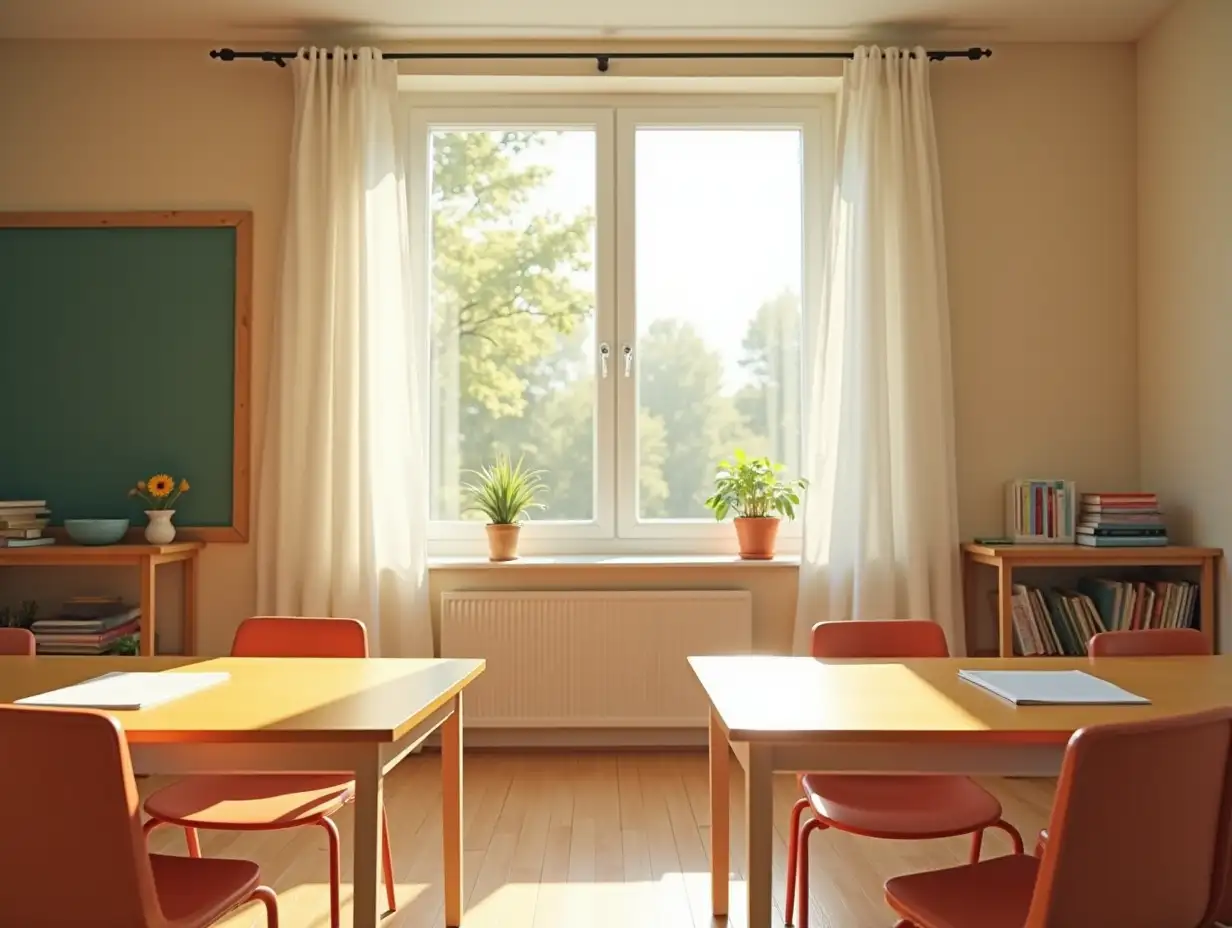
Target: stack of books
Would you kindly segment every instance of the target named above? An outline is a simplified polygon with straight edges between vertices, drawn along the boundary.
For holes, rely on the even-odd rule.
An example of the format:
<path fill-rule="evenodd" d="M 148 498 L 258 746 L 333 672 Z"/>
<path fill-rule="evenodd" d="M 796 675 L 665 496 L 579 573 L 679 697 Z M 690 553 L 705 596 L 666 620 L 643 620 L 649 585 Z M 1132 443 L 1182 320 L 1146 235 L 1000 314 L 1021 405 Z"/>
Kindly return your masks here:
<path fill-rule="evenodd" d="M 1195 627 L 1198 585 L 1190 582 L 1149 582 L 1083 578 L 1074 590 L 1046 590 L 1015 584 L 1012 593 L 1012 619 L 1016 653 L 1023 656 L 1048 655 L 1085 656 L 1090 638 L 1096 633 L 1107 631 Z"/>
<path fill-rule="evenodd" d="M 1075 509 L 1075 486 L 1072 480 L 1016 480 L 1006 484 L 1006 534 L 1014 543 L 1071 543 L 1074 539 Z"/>
<path fill-rule="evenodd" d="M 1080 520 L 1077 530 L 1076 540 L 1078 544 L 1096 547 L 1132 547 L 1165 546 L 1169 543 L 1157 496 L 1153 493 L 1097 493 L 1082 495 Z"/>
<path fill-rule="evenodd" d="M 77 597 L 65 603 L 56 617 L 35 620 L 30 629 L 35 634 L 38 654 L 83 655 L 99 655 L 109 653 L 121 639 L 139 635 L 139 608 L 127 605 L 119 598 L 101 597 Z"/>
<path fill-rule="evenodd" d="M 33 547 L 54 544 L 55 538 L 43 535 L 50 514 L 45 501 L 0 501 L 0 547 Z"/>

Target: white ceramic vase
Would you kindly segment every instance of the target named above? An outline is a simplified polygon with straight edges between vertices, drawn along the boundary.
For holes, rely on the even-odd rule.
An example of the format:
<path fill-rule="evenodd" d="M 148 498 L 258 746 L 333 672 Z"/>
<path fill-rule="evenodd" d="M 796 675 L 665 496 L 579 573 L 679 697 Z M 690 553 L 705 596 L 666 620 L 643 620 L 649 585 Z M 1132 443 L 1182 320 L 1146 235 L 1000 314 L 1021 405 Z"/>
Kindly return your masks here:
<path fill-rule="evenodd" d="M 149 520 L 145 530 L 145 538 L 150 544 L 157 545 L 169 544 L 175 539 L 176 529 L 172 522 L 176 510 L 147 510 L 146 514 Z"/>

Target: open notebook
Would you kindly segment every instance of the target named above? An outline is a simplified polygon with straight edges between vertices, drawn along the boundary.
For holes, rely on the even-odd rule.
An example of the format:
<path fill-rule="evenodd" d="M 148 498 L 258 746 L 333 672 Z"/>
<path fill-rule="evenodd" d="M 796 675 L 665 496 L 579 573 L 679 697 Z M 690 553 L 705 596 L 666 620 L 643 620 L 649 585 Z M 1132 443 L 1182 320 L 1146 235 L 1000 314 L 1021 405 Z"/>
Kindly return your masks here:
<path fill-rule="evenodd" d="M 16 700 L 18 704 L 37 706 L 91 708 L 119 711 L 137 710 L 165 703 L 228 681 L 231 675 L 224 672 L 202 672 L 166 673 L 144 672 L 115 672 L 96 677 L 81 683 Z"/>
<path fill-rule="evenodd" d="M 1054 671 L 1043 670 L 1005 671 L 983 671 L 963 669 L 959 671 L 959 677 L 1015 704 L 1029 706 L 1091 704 L 1149 704 L 1150 700 L 1129 692 L 1102 679 L 1078 670 Z"/>

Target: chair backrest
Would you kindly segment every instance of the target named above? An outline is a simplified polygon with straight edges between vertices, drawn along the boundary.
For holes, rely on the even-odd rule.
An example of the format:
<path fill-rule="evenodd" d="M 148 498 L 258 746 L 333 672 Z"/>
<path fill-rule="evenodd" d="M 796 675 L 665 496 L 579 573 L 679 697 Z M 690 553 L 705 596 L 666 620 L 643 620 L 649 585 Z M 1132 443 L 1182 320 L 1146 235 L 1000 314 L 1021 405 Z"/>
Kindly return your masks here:
<path fill-rule="evenodd" d="M 1212 650 L 1206 636 L 1196 629 L 1186 628 L 1169 628 L 1104 632 L 1093 635 L 1088 644 L 1088 652 L 1090 657 L 1175 656 L 1195 656 L 1210 655 Z"/>
<path fill-rule="evenodd" d="M 818 658 L 912 658 L 949 657 L 949 651 L 943 629 L 935 622 L 924 620 L 874 620 L 870 621 L 834 621 L 817 623 L 813 628 L 811 644 L 812 656 Z"/>
<path fill-rule="evenodd" d="M 368 656 L 366 629 L 362 622 L 347 618 L 253 617 L 243 621 L 236 632 L 231 651 L 233 657 L 326 657 L 359 658 Z"/>
<path fill-rule="evenodd" d="M 0 628 L 0 655 L 7 655 L 34 656 L 36 652 L 36 638 L 29 630 L 22 628 L 6 628 Z"/>
<path fill-rule="evenodd" d="M 1196 629 L 1185 628 L 1181 629 L 1151 629 L 1118 631 L 1099 633 L 1091 638 L 1088 645 L 1088 652 L 1091 657 L 1177 656 L 1209 656 L 1212 652 L 1211 644 L 1206 636 Z M 1232 924 L 1232 858 L 1230 858 L 1228 875 L 1223 898 L 1217 909 L 1217 920 L 1224 924 Z"/>
<path fill-rule="evenodd" d="M 0 836 L 0 923 L 27 928 L 86 924 L 96 928 L 152 928 L 165 924 L 157 898 L 140 822 L 140 802 L 134 783 L 128 749 L 117 721 L 101 712 L 0 705 L 0 794 L 6 797 Z"/>
<path fill-rule="evenodd" d="M 1210 924 L 1226 873 L 1232 817 L 1232 707 L 1198 714 L 1094 727 L 1076 732 L 1067 747 L 1050 822 L 1048 849 L 1042 860 L 1025 928 L 1069 928 L 1073 926 L 1138 926 L 1153 928 L 1196 928 Z"/>

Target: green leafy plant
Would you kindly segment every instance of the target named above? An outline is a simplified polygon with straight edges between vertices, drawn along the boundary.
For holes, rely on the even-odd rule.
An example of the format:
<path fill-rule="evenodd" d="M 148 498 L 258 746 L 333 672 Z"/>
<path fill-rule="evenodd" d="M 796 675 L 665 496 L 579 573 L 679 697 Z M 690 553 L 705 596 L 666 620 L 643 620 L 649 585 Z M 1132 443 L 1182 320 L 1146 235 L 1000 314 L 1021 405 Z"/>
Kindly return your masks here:
<path fill-rule="evenodd" d="M 139 636 L 135 634 L 130 634 L 117 639 L 113 644 L 109 652 L 114 655 L 134 656 L 139 653 Z"/>
<path fill-rule="evenodd" d="M 37 618 L 38 604 L 34 601 L 24 601 L 15 610 L 7 606 L 0 608 L 0 627 L 29 628 Z"/>
<path fill-rule="evenodd" d="M 795 516 L 795 508 L 800 505 L 800 494 L 808 485 L 805 479 L 784 480 L 779 476 L 785 465 L 772 463 L 767 457 L 749 458 L 740 448 L 734 452 L 734 460 L 720 462 L 715 477 L 715 493 L 705 501 L 705 505 L 713 511 L 717 520 L 723 520 L 730 513 L 742 518 L 765 518 L 782 516 L 793 520 Z"/>
<path fill-rule="evenodd" d="M 478 471 L 467 471 L 478 479 L 476 484 L 465 484 L 463 488 L 471 495 L 472 503 L 466 511 L 481 511 L 493 525 L 518 524 L 529 510 L 546 508 L 535 497 L 546 489 L 546 485 L 541 481 L 542 471 L 524 469 L 522 457 L 514 466 L 506 455 L 499 455 L 495 463 Z"/>

